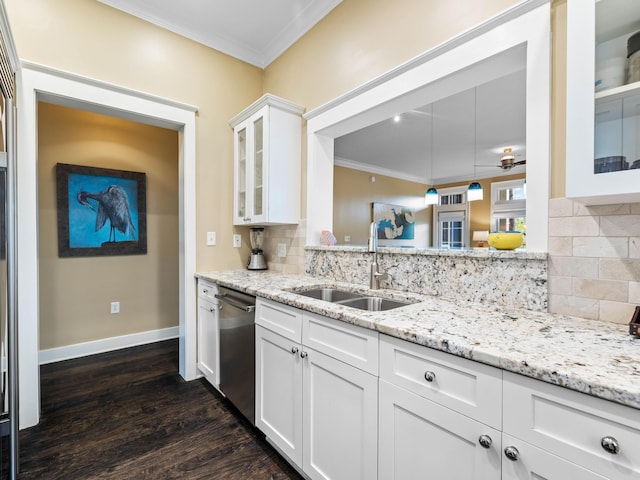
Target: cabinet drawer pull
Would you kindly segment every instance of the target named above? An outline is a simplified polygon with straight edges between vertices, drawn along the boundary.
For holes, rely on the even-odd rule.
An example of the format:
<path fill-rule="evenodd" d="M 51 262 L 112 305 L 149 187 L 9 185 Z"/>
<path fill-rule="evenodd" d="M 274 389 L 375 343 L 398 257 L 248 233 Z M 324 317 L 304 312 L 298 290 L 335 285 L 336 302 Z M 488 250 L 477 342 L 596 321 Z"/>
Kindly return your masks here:
<path fill-rule="evenodd" d="M 505 456 L 510 460 L 513 461 L 517 461 L 519 456 L 519 452 L 517 448 L 513 446 L 509 446 L 504 449 Z"/>
<path fill-rule="evenodd" d="M 434 372 L 430 371 L 426 371 L 424 374 L 424 377 L 427 382 L 433 382 L 435 379 L 436 375 Z"/>
<path fill-rule="evenodd" d="M 304 359 L 305 358 L 308 356 L 308 353 L 304 351 L 300 352 L 300 357 Z"/>
<path fill-rule="evenodd" d="M 601 445 L 604 450 L 611 454 L 617 454 L 619 451 L 619 444 L 617 440 L 613 437 L 610 436 L 606 436 L 601 439 Z"/>
<path fill-rule="evenodd" d="M 291 353 L 295 355 L 296 354 L 297 354 L 299 350 L 297 346 L 296 348 L 295 346 L 291 348 Z"/>
<path fill-rule="evenodd" d="M 490 436 L 488 435 L 481 435 L 478 440 L 479 444 L 484 448 L 488 449 L 490 448 L 492 444 L 492 440 Z"/>

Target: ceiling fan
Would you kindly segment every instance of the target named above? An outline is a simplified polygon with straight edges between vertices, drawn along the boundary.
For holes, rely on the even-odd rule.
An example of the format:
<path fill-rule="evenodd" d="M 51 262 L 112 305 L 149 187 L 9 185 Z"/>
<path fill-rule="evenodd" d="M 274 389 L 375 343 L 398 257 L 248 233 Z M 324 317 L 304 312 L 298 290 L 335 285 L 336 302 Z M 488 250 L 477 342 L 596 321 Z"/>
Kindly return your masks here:
<path fill-rule="evenodd" d="M 496 166 L 504 170 L 509 170 L 514 167 L 520 165 L 526 165 L 526 160 L 515 161 L 516 156 L 512 152 L 512 148 L 504 148 L 504 153 L 500 160 L 501 164 Z"/>

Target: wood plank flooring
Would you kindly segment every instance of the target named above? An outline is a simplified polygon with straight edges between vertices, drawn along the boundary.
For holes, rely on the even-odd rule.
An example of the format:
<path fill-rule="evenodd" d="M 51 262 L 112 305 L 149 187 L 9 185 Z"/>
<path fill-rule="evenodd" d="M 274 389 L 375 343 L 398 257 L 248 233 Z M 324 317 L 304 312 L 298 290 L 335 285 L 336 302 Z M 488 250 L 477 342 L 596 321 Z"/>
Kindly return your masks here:
<path fill-rule="evenodd" d="M 173 340 L 42 366 L 41 373 L 42 417 L 39 425 L 22 431 L 20 436 L 21 464 L 20 480 L 154 479 L 301 480 L 300 476 L 266 443 L 260 434 L 217 392 L 204 380 L 186 382 L 177 375 L 178 341 Z"/>

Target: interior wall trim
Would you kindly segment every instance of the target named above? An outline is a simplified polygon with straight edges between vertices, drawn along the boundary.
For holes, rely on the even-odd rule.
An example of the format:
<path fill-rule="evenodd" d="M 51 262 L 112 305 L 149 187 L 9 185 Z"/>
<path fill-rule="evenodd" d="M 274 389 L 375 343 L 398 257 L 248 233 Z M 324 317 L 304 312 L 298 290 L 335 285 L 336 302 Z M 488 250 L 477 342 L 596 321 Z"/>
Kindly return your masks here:
<path fill-rule="evenodd" d="M 179 337 L 179 326 L 148 331 L 97 340 L 48 349 L 39 351 L 39 364 L 42 365 L 106 352 L 177 338 Z"/>

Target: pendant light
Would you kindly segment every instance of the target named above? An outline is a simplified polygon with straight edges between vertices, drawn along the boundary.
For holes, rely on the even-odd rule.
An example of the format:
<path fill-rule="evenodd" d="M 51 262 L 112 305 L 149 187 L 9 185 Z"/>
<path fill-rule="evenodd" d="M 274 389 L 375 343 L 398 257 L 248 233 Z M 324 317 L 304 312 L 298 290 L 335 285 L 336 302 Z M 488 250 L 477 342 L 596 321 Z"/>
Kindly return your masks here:
<path fill-rule="evenodd" d="M 437 205 L 439 201 L 439 195 L 437 189 L 432 185 L 425 193 L 425 205 Z M 433 183 L 433 165 L 434 161 L 433 154 L 433 105 L 431 105 L 431 112 L 430 135 L 430 164 L 431 172 L 430 179 Z"/>
<path fill-rule="evenodd" d="M 483 199 L 483 191 L 482 187 L 480 183 L 475 180 L 469 184 L 467 192 L 467 202 L 475 201 Z M 477 146 L 477 86 L 474 89 L 474 180 L 476 175 L 476 168 Z"/>

